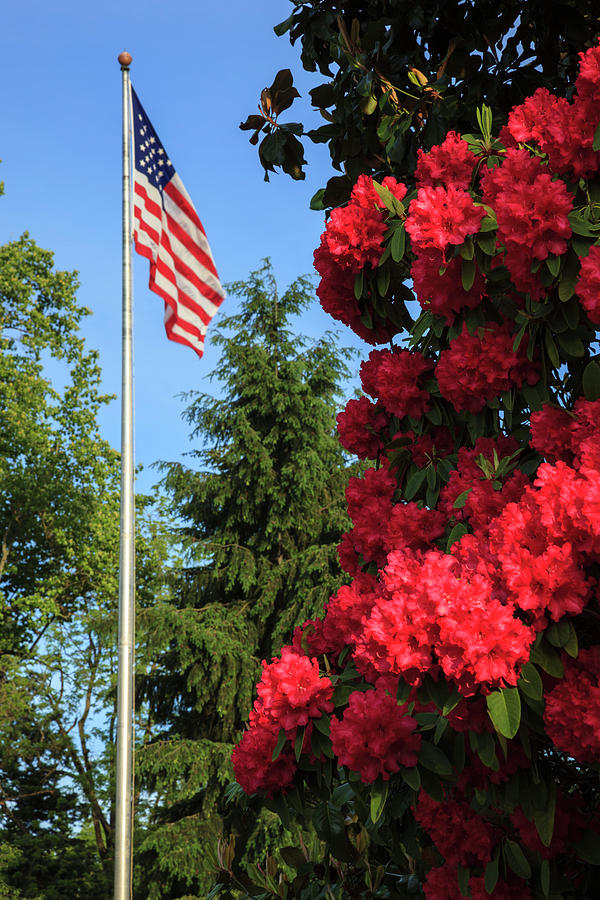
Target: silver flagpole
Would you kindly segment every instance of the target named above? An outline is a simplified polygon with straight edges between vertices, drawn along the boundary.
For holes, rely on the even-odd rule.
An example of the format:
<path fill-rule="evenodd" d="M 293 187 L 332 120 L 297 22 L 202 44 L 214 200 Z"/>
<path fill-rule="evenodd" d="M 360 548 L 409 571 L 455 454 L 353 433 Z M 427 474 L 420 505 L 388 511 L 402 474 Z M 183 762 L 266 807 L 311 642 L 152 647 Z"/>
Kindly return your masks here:
<path fill-rule="evenodd" d="M 123 267 L 122 310 L 122 387 L 121 464 L 120 551 L 117 710 L 115 843 L 114 900 L 132 900 L 133 779 L 133 757 L 135 593 L 134 463 L 133 458 L 133 387 L 132 383 L 133 333 L 131 249 L 130 156 L 130 92 L 129 69 L 132 59 L 130 53 L 122 52 L 118 58 L 122 73 L 123 112 Z"/>

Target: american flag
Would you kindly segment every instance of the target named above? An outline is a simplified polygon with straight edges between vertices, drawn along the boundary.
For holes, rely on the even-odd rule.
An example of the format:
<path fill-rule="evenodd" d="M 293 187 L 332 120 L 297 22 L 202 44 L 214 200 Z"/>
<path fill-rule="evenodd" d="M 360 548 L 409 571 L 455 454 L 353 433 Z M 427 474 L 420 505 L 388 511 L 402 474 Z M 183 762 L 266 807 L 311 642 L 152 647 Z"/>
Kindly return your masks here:
<path fill-rule="evenodd" d="M 134 238 L 136 251 L 150 260 L 149 288 L 162 297 L 165 303 L 165 329 L 170 339 L 192 347 L 200 357 L 203 353 L 204 338 L 208 324 L 222 302 L 224 295 L 204 229 L 188 194 L 132 87 L 132 104 L 134 159 Z"/>

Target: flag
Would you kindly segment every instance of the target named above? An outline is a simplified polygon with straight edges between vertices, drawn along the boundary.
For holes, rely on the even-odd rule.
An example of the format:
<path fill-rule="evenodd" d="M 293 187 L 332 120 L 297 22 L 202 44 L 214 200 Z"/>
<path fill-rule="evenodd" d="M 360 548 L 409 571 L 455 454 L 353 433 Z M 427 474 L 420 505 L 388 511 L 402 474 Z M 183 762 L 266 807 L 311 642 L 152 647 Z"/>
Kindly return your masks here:
<path fill-rule="evenodd" d="M 165 305 L 165 329 L 169 339 L 190 346 L 202 357 L 206 328 L 223 299 L 224 295 L 204 229 L 188 194 L 143 108 L 133 88 L 131 88 L 134 155 L 134 239 L 136 251 L 150 261 L 149 288 L 163 298 Z"/>

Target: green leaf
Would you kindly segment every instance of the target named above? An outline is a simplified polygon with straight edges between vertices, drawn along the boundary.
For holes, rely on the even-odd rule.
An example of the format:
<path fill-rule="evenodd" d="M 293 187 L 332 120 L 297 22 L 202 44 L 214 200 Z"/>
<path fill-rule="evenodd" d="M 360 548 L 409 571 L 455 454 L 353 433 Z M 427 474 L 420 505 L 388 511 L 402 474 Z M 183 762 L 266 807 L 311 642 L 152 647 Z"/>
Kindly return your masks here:
<path fill-rule="evenodd" d="M 573 211 L 567 215 L 574 234 L 584 237 L 596 237 L 596 230 L 590 226 L 590 223 L 581 216 L 579 212 Z"/>
<path fill-rule="evenodd" d="M 285 864 L 298 871 L 302 866 L 306 865 L 306 860 L 303 853 L 299 848 L 292 845 L 279 848 L 279 853 Z"/>
<path fill-rule="evenodd" d="M 476 241 L 482 252 L 487 256 L 494 256 L 496 251 L 496 234 L 491 232 L 483 234 L 476 235 Z"/>
<path fill-rule="evenodd" d="M 547 268 L 550 273 L 554 278 L 558 276 L 560 271 L 561 265 L 561 258 L 551 254 L 547 258 L 545 262 Z"/>
<path fill-rule="evenodd" d="M 470 895 L 469 887 L 470 873 L 470 869 L 459 864 L 457 867 L 457 872 L 459 888 L 462 897 L 469 897 Z"/>
<path fill-rule="evenodd" d="M 600 399 L 600 366 L 597 361 L 593 360 L 586 365 L 583 373 L 582 382 L 583 389 L 586 400 L 593 401 Z"/>
<path fill-rule="evenodd" d="M 594 152 L 600 151 L 600 122 L 595 130 L 593 140 L 592 148 Z"/>
<path fill-rule="evenodd" d="M 537 831 L 540 838 L 545 847 L 549 847 L 552 840 L 555 819 L 556 797 L 556 784 L 553 783 L 548 791 L 548 796 L 546 805 L 543 810 L 534 810 L 534 820 Z"/>
<path fill-rule="evenodd" d="M 377 290 L 380 296 L 385 297 L 387 294 L 391 278 L 391 273 L 389 267 L 379 268 L 376 271 L 376 278 Z"/>
<path fill-rule="evenodd" d="M 427 468 L 419 469 L 408 478 L 404 491 L 404 496 L 406 500 L 412 500 L 414 496 L 418 493 L 426 478 L 427 474 Z"/>
<path fill-rule="evenodd" d="M 519 690 L 525 695 L 534 699 L 541 699 L 543 695 L 543 686 L 541 678 L 537 669 L 533 663 L 528 661 L 522 667 L 518 683 Z"/>
<path fill-rule="evenodd" d="M 391 252 L 392 258 L 395 262 L 399 262 L 403 258 L 405 250 L 406 233 L 404 226 L 396 228 L 391 239 Z"/>
<path fill-rule="evenodd" d="M 446 754 L 438 747 L 426 741 L 423 741 L 419 755 L 419 763 L 427 769 L 443 777 L 450 777 L 453 773 L 453 768 Z"/>
<path fill-rule="evenodd" d="M 301 726 L 303 727 L 298 728 L 294 743 L 294 747 L 296 762 L 298 762 L 302 753 L 302 749 L 306 728 L 306 726 Z"/>
<path fill-rule="evenodd" d="M 515 874 L 524 879 L 530 879 L 532 874 L 530 865 L 522 850 L 521 846 L 517 843 L 507 838 L 504 842 L 503 846 L 506 862 Z"/>
<path fill-rule="evenodd" d="M 585 347 L 583 342 L 580 337 L 572 332 L 565 332 L 557 334 L 557 341 L 562 350 L 568 355 L 577 358 L 583 357 L 585 352 Z"/>
<path fill-rule="evenodd" d="M 364 284 L 364 275 L 362 270 L 355 275 L 354 284 L 354 295 L 356 300 L 360 300 L 363 294 Z"/>
<path fill-rule="evenodd" d="M 544 859 L 541 864 L 540 869 L 540 880 L 542 892 L 544 897 L 548 898 L 550 893 L 550 866 L 548 860 Z"/>
<path fill-rule="evenodd" d="M 486 700 L 489 715 L 495 729 L 506 738 L 513 738 L 518 730 L 521 718 L 521 702 L 517 688 L 503 688 L 487 695 Z"/>
<path fill-rule="evenodd" d="M 453 504 L 453 509 L 460 509 L 464 507 L 466 503 L 467 498 L 472 489 L 473 488 L 468 488 L 468 489 L 459 494 L 455 500 Z"/>
<path fill-rule="evenodd" d="M 531 654 L 531 661 L 538 665 L 549 674 L 556 678 L 562 678 L 564 675 L 564 667 L 558 655 L 546 641 L 542 640 L 533 648 Z"/>
<path fill-rule="evenodd" d="M 420 790 L 421 784 L 421 779 L 418 767 L 402 767 L 400 770 L 401 777 L 409 787 L 416 791 Z"/>
<path fill-rule="evenodd" d="M 492 859 L 486 865 L 484 876 L 484 886 L 487 893 L 492 894 L 497 884 L 499 875 L 499 854 L 495 853 Z"/>
<path fill-rule="evenodd" d="M 557 348 L 550 330 L 547 327 L 544 332 L 544 341 L 548 357 L 553 366 L 556 368 L 560 368 L 560 359 Z"/>
<path fill-rule="evenodd" d="M 379 779 L 371 786 L 370 808 L 371 822 L 376 823 L 382 815 L 388 795 L 389 787 L 389 781 L 385 781 Z"/>
<path fill-rule="evenodd" d="M 439 716 L 435 729 L 433 738 L 434 744 L 438 744 L 446 729 L 448 725 L 448 719 L 442 716 Z"/>
<path fill-rule="evenodd" d="M 479 227 L 479 234 L 497 230 L 498 224 L 495 215 L 486 215 L 481 221 Z"/>
<path fill-rule="evenodd" d="M 573 844 L 576 853 L 579 858 L 595 866 L 600 865 L 600 834 L 588 830 L 579 841 Z"/>
<path fill-rule="evenodd" d="M 495 750 L 495 742 L 493 736 L 488 732 L 482 732 L 478 737 L 478 741 L 477 752 L 482 763 L 487 767 L 497 772 L 499 766 Z"/>
<path fill-rule="evenodd" d="M 330 848 L 334 856 L 341 861 L 352 861 L 353 856 L 347 840 L 345 828 L 345 818 L 341 810 L 329 800 L 318 805 L 313 812 L 312 821 L 318 835 Z"/>
<path fill-rule="evenodd" d="M 461 265 L 461 275 L 462 285 L 465 291 L 470 291 L 474 283 L 476 272 L 476 265 L 474 259 L 464 259 L 463 257 Z"/>
<path fill-rule="evenodd" d="M 285 732 L 283 728 L 281 728 L 278 737 L 277 742 L 273 751 L 272 757 L 272 761 L 275 761 L 279 756 L 287 740 Z"/>

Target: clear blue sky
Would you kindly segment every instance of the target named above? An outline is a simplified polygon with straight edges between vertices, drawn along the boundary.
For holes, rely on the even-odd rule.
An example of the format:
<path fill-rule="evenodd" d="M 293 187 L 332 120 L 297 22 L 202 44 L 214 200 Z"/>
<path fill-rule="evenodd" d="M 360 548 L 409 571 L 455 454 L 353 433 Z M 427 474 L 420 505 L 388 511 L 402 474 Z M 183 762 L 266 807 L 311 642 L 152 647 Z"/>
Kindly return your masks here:
<path fill-rule="evenodd" d="M 231 0 L 227 2 L 126 0 L 89 4 L 82 0 L 4 0 L 0 38 L 3 96 L 0 133 L 0 180 L 4 180 L 6 193 L 0 200 L 0 243 L 16 238 L 27 229 L 40 246 L 54 251 L 57 267 L 80 271 L 80 301 L 94 312 L 84 325 L 88 344 L 99 350 L 106 393 L 120 393 L 121 218 L 121 75 L 116 56 L 126 48 L 132 55 L 131 80 L 203 221 L 222 282 L 242 279 L 266 256 L 271 256 L 280 287 L 312 269 L 312 254 L 323 228 L 323 214 L 309 210 L 309 199 L 331 174 L 326 148 L 307 146 L 308 178 L 300 183 L 278 174 L 266 185 L 257 154 L 238 124 L 256 109 L 258 96 L 279 68 L 290 67 L 302 96 L 286 115 L 292 120 L 312 119 L 308 90 L 320 79 L 301 70 L 298 47 L 273 34 L 273 26 L 287 17 L 293 8 L 289 0 Z M 191 446 L 181 414 L 185 404 L 175 396 L 188 389 L 211 390 L 207 377 L 216 359 L 209 339 L 202 361 L 190 349 L 166 340 L 162 323 L 162 300 L 147 290 L 148 263 L 134 254 L 136 409 L 136 459 L 146 467 L 139 484 L 144 490 L 158 477 L 147 467 L 156 460 L 178 460 Z M 316 337 L 334 325 L 316 303 L 300 324 L 302 332 Z M 120 440 L 118 402 L 114 402 L 101 418 L 104 436 L 117 448 Z M 369 350 L 343 328 L 343 343 Z M 233 313 L 236 301 L 230 297 L 221 310 Z"/>

